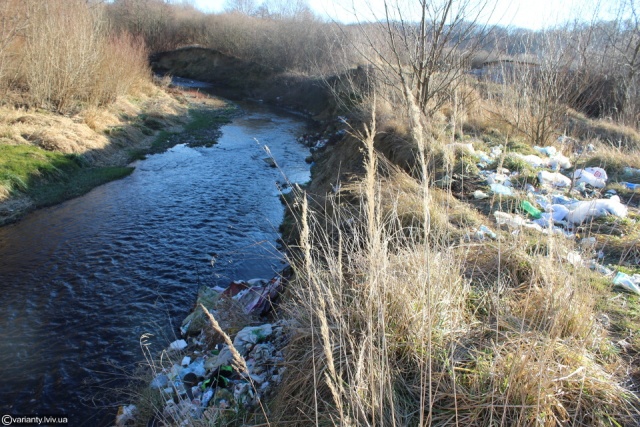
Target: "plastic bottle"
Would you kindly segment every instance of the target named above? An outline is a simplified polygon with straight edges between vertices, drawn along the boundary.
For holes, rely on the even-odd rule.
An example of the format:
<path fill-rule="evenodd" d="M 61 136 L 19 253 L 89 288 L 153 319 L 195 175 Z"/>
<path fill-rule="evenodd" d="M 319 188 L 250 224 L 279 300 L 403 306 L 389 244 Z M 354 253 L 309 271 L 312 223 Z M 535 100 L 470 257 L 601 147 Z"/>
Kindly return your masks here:
<path fill-rule="evenodd" d="M 537 219 L 541 218 L 541 211 L 535 207 L 528 201 L 524 200 L 521 204 L 521 208 L 529 214 L 532 218 Z"/>

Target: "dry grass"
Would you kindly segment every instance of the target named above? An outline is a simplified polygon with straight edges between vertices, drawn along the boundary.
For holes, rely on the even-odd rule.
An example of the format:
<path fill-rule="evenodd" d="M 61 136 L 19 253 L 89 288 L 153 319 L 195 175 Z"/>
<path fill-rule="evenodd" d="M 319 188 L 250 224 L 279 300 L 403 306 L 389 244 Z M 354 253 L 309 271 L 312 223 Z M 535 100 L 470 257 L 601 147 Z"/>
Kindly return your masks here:
<path fill-rule="evenodd" d="M 461 234 L 482 223 L 495 227 L 490 220 L 452 197 L 450 191 L 422 187 L 431 181 L 421 181 L 379 159 L 373 146 L 376 139 L 375 125 L 358 134 L 365 167 L 360 180 L 344 186 L 339 194 L 330 199 L 324 212 L 310 209 L 305 195 L 296 202 L 302 207 L 300 250 L 292 261 L 298 273 L 286 308 L 296 324 L 288 351 L 288 372 L 274 404 L 273 422 L 291 425 L 476 425 L 632 425 L 638 420 L 638 399 L 625 385 L 625 362 L 609 349 L 608 333 L 596 320 L 599 283 L 584 267 L 575 267 L 566 260 L 569 251 L 579 251 L 566 238 L 496 229 L 499 239 L 480 242 L 460 242 Z M 431 172 L 428 154 L 422 164 L 415 167 Z"/>
<path fill-rule="evenodd" d="M 88 160 L 97 160 L 111 152 L 112 144 L 118 137 L 109 133 L 110 129 L 125 129 L 131 126 L 140 114 L 159 116 L 170 123 L 179 121 L 179 117 L 186 115 L 186 110 L 168 95 L 160 91 L 155 91 L 150 97 L 140 94 L 134 103 L 130 99 L 122 98 L 105 108 L 92 107 L 70 117 L 18 108 L 0 107 L 0 132 L 3 144 L 31 144 L 49 151 L 66 153 L 85 154 Z"/>

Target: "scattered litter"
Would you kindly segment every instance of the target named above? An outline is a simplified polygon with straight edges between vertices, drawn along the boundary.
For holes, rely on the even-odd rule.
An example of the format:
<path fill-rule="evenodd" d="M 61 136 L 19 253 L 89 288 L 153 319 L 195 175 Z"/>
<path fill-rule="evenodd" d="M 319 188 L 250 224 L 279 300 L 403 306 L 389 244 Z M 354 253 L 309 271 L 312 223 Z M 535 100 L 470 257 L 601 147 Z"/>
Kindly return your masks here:
<path fill-rule="evenodd" d="M 507 196 L 513 196 L 514 194 L 512 188 L 506 186 L 502 184 L 491 184 L 490 187 L 492 192 L 495 194 Z"/>
<path fill-rule="evenodd" d="M 543 185 L 561 188 L 565 187 L 569 187 L 571 184 L 571 179 L 560 173 L 556 172 L 540 171 L 538 174 L 538 179 L 541 185 Z"/>
<path fill-rule="evenodd" d="M 168 385 L 169 379 L 166 374 L 159 374 L 151 381 L 150 386 L 152 388 L 162 389 L 166 387 Z"/>
<path fill-rule="evenodd" d="M 179 351 L 184 349 L 187 347 L 187 343 L 184 339 L 180 339 L 171 343 L 169 347 L 169 350 L 175 351 Z"/>
<path fill-rule="evenodd" d="M 547 159 L 543 159 L 540 157 L 536 155 L 524 155 L 517 153 L 515 153 L 516 157 L 517 157 L 524 161 L 534 168 L 538 168 L 547 167 L 549 166 L 549 163 Z"/>
<path fill-rule="evenodd" d="M 640 169 L 629 167 L 624 167 L 623 170 L 623 174 L 626 176 L 639 176 L 640 174 Z"/>
<path fill-rule="evenodd" d="M 490 229 L 486 225 L 481 225 L 478 230 L 471 233 L 466 234 L 464 238 L 465 242 L 466 241 L 476 240 L 481 241 L 485 240 L 486 236 L 494 240 L 498 238 L 497 234 Z"/>
<path fill-rule="evenodd" d="M 501 211 L 494 212 L 494 216 L 498 225 L 506 225 L 512 228 L 517 228 L 522 226 L 526 224 L 526 221 L 521 217 L 516 215 L 512 215 Z"/>
<path fill-rule="evenodd" d="M 490 184 L 503 184 L 506 186 L 511 187 L 511 183 L 508 176 L 506 174 L 500 173 L 490 173 L 487 177 L 487 183 Z"/>
<path fill-rule="evenodd" d="M 586 169 L 577 169 L 574 173 L 574 177 L 577 183 L 583 183 L 588 184 L 596 188 L 604 188 L 606 185 L 607 176 L 605 171 L 599 168 L 588 168 Z M 604 172 L 604 176 L 601 172 L 600 171 Z"/>
<path fill-rule="evenodd" d="M 576 144 L 579 142 L 573 138 L 569 137 L 565 135 L 562 135 L 557 138 L 557 142 L 561 143 L 562 144 Z"/>
<path fill-rule="evenodd" d="M 182 361 L 181 364 L 183 366 L 188 366 L 191 362 L 191 358 L 189 356 L 185 356 Z"/>
<path fill-rule="evenodd" d="M 593 260 L 589 263 L 589 268 L 593 270 L 606 276 L 613 275 L 614 271 L 609 268 L 604 266 L 605 265 L 600 264 Z"/>
<path fill-rule="evenodd" d="M 494 240 L 497 239 L 497 234 L 487 227 L 488 226 L 483 225 L 481 227 L 480 225 L 479 231 L 487 235 Z"/>
<path fill-rule="evenodd" d="M 580 240 L 580 245 L 581 249 L 585 252 L 589 251 L 593 251 L 595 249 L 597 241 L 596 238 L 592 236 L 593 237 L 590 237 L 584 238 Z"/>
<path fill-rule="evenodd" d="M 554 204 L 549 207 L 549 211 L 551 214 L 554 222 L 558 223 L 564 220 L 569 213 L 571 211 L 565 205 L 559 204 Z"/>
<path fill-rule="evenodd" d="M 482 191 L 480 190 L 476 190 L 473 194 L 474 198 L 479 200 L 489 198 L 490 196 Z"/>
<path fill-rule="evenodd" d="M 620 287 L 630 292 L 640 295 L 640 275 L 636 274 L 630 277 L 628 274 L 618 271 L 613 279 L 613 284 L 618 287 Z"/>
<path fill-rule="evenodd" d="M 579 200 L 571 198 L 568 197 L 560 194 L 554 194 L 551 199 L 553 204 L 568 205 L 579 201 Z"/>
<path fill-rule="evenodd" d="M 567 254 L 566 258 L 569 263 L 574 266 L 577 266 L 582 265 L 583 261 L 582 257 L 578 252 L 572 251 Z"/>
<path fill-rule="evenodd" d="M 522 209 L 528 213 L 532 218 L 536 219 L 540 219 L 541 217 L 541 211 L 535 207 L 528 201 L 524 200 L 521 204 Z"/>
<path fill-rule="evenodd" d="M 633 191 L 640 190 L 640 184 L 638 184 L 627 182 L 620 182 L 622 183 L 619 183 L 628 189 Z"/>
<path fill-rule="evenodd" d="M 619 196 L 614 196 L 609 199 L 599 199 L 587 201 L 582 201 L 574 203 L 568 206 L 569 212 L 566 216 L 567 220 L 568 221 L 575 224 L 581 224 L 588 218 L 604 216 L 609 214 L 623 218 L 627 216 L 627 207 L 620 202 Z"/>
<path fill-rule="evenodd" d="M 544 147 L 534 146 L 533 149 L 540 153 L 550 157 L 554 156 L 557 152 L 557 150 L 555 147 L 551 146 Z"/>
<path fill-rule="evenodd" d="M 558 153 L 549 158 L 549 167 L 554 170 L 563 169 L 569 169 L 572 165 L 571 161 L 565 156 L 560 153 Z"/>
<path fill-rule="evenodd" d="M 122 427 L 126 425 L 131 421 L 133 421 L 137 412 L 137 409 L 135 405 L 130 405 L 126 406 L 120 406 L 116 418 L 116 427 Z"/>

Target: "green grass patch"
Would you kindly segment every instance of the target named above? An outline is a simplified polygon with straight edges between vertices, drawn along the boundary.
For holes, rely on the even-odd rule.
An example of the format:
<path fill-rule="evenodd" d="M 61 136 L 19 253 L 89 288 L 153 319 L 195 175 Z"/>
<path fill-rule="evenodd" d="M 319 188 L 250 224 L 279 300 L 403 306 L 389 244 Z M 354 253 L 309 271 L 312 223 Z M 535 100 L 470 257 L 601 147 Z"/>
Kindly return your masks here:
<path fill-rule="evenodd" d="M 233 117 L 238 114 L 238 108 L 234 106 L 229 106 L 227 107 L 213 110 L 209 109 L 195 109 L 190 112 L 191 120 L 185 127 L 185 131 L 194 131 L 207 130 L 213 127 L 219 127 L 224 125 L 230 123 Z"/>
<path fill-rule="evenodd" d="M 133 172 L 134 168 L 130 167 L 102 167 L 100 168 L 84 168 L 77 170 L 66 176 L 61 181 L 48 181 L 36 185 L 27 192 L 33 199 L 37 207 L 41 207 L 53 205 L 65 200 L 83 195 L 98 186 L 111 181 L 122 178 L 129 175 Z"/>
<path fill-rule="evenodd" d="M 236 106 L 232 106 L 219 109 L 197 109 L 190 111 L 191 120 L 180 134 L 163 130 L 160 131 L 151 145 L 150 149 L 145 152 L 135 151 L 130 154 L 131 161 L 135 160 L 144 159 L 145 154 L 154 154 L 161 153 L 181 142 L 186 142 L 190 147 L 200 146 L 204 146 L 208 147 L 214 145 L 218 140 L 222 133 L 219 129 L 224 125 L 230 123 L 233 117 L 237 115 L 239 111 Z"/>
<path fill-rule="evenodd" d="M 149 149 L 143 152 L 139 151 L 132 152 L 135 157 L 131 160 L 137 160 L 144 159 L 147 154 L 154 154 L 161 153 L 176 145 L 177 141 L 176 138 L 178 134 L 164 130 L 161 130 L 158 134 L 152 143 Z"/>
<path fill-rule="evenodd" d="M 37 184 L 47 180 L 58 180 L 81 168 L 83 162 L 79 156 L 46 151 L 30 145 L 0 145 L 0 182 L 12 191 L 18 191 L 27 192 Z"/>
<path fill-rule="evenodd" d="M 31 197 L 37 207 L 48 206 L 84 194 L 94 187 L 115 179 L 121 178 L 131 173 L 134 168 L 122 167 L 114 167 L 94 168 L 88 167 L 83 157 L 73 154 L 67 154 L 45 151 L 40 148 L 28 145 L 0 145 L 0 183 L 13 194 L 23 193 Z"/>

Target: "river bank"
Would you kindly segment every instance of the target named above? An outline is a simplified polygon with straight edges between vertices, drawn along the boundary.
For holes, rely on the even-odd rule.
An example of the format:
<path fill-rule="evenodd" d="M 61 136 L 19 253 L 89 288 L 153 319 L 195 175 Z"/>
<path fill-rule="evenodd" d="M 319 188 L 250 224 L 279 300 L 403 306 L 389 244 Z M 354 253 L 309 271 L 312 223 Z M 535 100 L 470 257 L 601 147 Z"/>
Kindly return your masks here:
<path fill-rule="evenodd" d="M 171 137 L 183 131 L 195 132 L 206 129 L 192 144 L 211 144 L 219 135 L 216 130 L 234 114 L 235 108 L 221 99 L 203 95 L 196 89 L 180 90 L 169 86 L 163 85 L 151 87 L 134 97 L 123 98 L 105 108 L 91 108 L 69 117 L 41 110 L 24 110 L 19 108 L 1 107 L 0 134 L 0 226 L 19 220 L 28 212 L 79 196 L 104 183 L 129 175 L 133 170 L 129 163 L 150 154 L 160 152 L 174 145 Z"/>
<path fill-rule="evenodd" d="M 283 185 L 282 173 L 266 163 L 262 145 L 266 145 L 291 182 L 303 183 L 309 180 L 308 148 L 296 142 L 296 136 L 307 132 L 305 119 L 254 103 L 238 103 L 243 113 L 225 126 L 217 144 L 209 147 L 196 143 L 207 131 L 183 131 L 170 137 L 176 146 L 138 162 L 131 175 L 101 186 L 80 197 L 30 213 L 19 222 L 0 228 L 0 283 L 3 296 L 0 307 L 5 314 L 0 324 L 4 339 L 0 343 L 0 407 L 8 413 L 66 413 L 74 425 L 112 425 L 117 407 L 131 391 L 123 389 L 129 380 L 136 378 L 142 356 L 139 340 L 147 332 L 155 336 L 148 341 L 154 353 L 175 339 L 176 327 L 188 314 L 200 286 L 226 285 L 235 278 L 270 277 L 283 266 L 280 254 L 276 250 L 279 224 L 284 212 L 278 187 Z"/>

